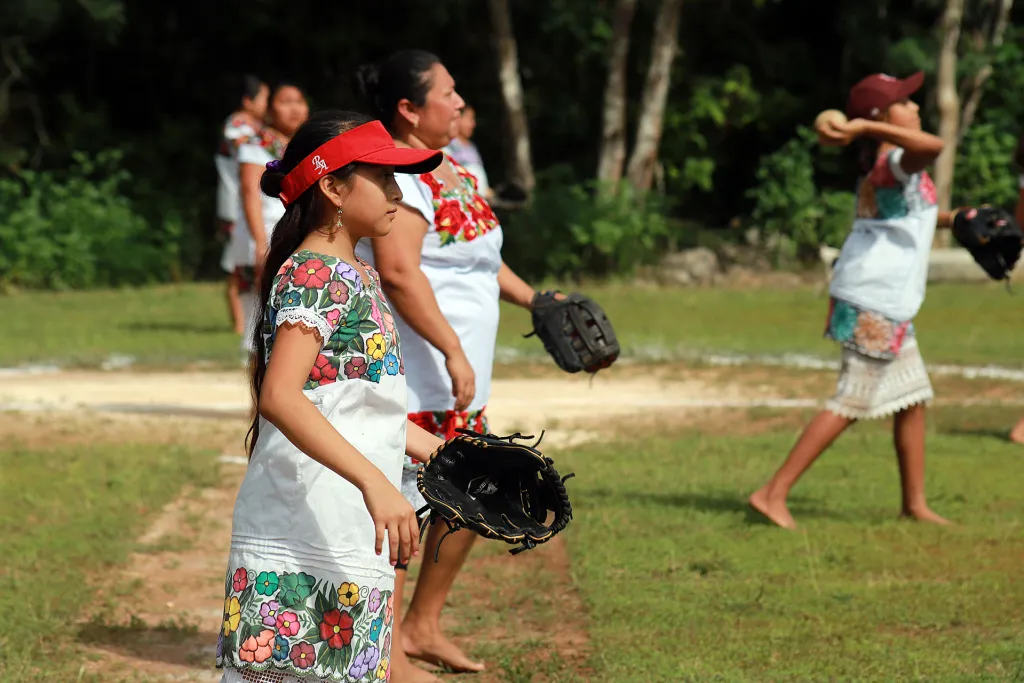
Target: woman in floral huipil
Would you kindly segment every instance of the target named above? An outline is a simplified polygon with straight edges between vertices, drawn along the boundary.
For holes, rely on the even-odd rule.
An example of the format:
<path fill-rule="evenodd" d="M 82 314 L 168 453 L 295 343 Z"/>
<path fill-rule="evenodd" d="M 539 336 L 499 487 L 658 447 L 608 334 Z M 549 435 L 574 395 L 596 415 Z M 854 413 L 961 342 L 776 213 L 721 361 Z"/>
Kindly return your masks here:
<path fill-rule="evenodd" d="M 252 136 L 237 142 L 237 158 L 239 170 L 239 208 L 228 251 L 223 260 L 233 264 L 238 278 L 244 325 L 241 344 L 244 353 L 251 354 L 254 350 L 251 342 L 254 320 L 255 294 L 253 286 L 266 253 L 272 231 L 285 210 L 280 200 L 262 193 L 259 186 L 260 178 L 268 162 L 281 159 L 285 148 L 296 131 L 309 115 L 309 109 L 302 91 L 292 84 L 279 84 L 271 94 L 268 107 L 269 124 Z"/>
<path fill-rule="evenodd" d="M 218 178 L 216 206 L 217 217 L 221 227 L 220 232 L 227 237 L 221 260 L 221 267 L 227 274 L 227 296 L 232 320 L 236 333 L 241 334 L 244 330 L 242 305 L 239 296 L 239 280 L 232 257 L 230 240 L 239 212 L 239 164 L 237 154 L 239 146 L 257 135 L 262 128 L 269 100 L 269 87 L 255 76 L 249 75 L 244 78 L 240 109 L 232 113 L 223 124 L 215 162 Z"/>
<path fill-rule="evenodd" d="M 405 196 L 392 233 L 385 239 L 360 247 L 360 256 L 374 263 L 397 314 L 396 323 L 403 338 L 411 420 L 445 439 L 459 427 L 487 432 L 486 406 L 489 397 L 501 299 L 529 309 L 537 293 L 504 263 L 501 256 L 503 234 L 497 219 L 470 173 L 447 157 L 434 173 L 396 176 Z M 448 70 L 433 54 L 413 50 L 398 52 L 380 64 L 360 67 L 355 83 L 378 118 L 387 123 L 398 146 L 442 150 L 456 134 L 463 101 Z M 424 562 L 408 613 L 401 625 L 401 641 L 410 656 L 461 671 L 481 671 L 484 665 L 469 658 L 440 632 L 440 615 L 448 592 L 476 537 L 471 531 L 459 531 L 443 543 L 438 563 Z M 396 676 L 404 682 L 433 681 L 434 677 L 410 664 L 396 647 L 392 661 Z M 415 486 L 416 464 L 407 460 L 402 489 L 416 508 L 424 503 Z M 427 538 L 427 546 L 435 547 L 442 532 L 435 524 Z M 404 571 L 396 578 L 396 604 L 400 602 Z"/>

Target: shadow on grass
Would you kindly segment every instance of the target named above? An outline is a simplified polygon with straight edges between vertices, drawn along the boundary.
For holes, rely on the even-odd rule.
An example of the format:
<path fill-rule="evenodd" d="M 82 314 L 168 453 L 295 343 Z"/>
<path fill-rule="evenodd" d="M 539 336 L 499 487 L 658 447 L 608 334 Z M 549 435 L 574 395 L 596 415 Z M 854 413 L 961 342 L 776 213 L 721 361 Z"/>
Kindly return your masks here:
<path fill-rule="evenodd" d="M 939 429 L 938 432 L 943 435 L 987 438 L 994 439 L 1001 442 L 1008 443 L 1013 443 L 1009 438 L 1010 431 L 1008 428 L 986 427 L 974 427 L 953 426 L 943 429 Z"/>
<path fill-rule="evenodd" d="M 615 498 L 637 503 L 677 508 L 687 508 L 700 512 L 731 515 L 742 512 L 745 516 L 744 520 L 747 524 L 773 526 L 769 520 L 750 506 L 745 495 L 741 496 L 731 492 L 692 493 L 620 492 L 606 490 L 594 492 L 593 497 L 595 501 L 607 501 Z M 846 516 L 821 507 L 820 501 L 797 495 L 790 495 L 789 506 L 795 516 L 814 517 L 838 520 L 847 520 Z"/>
<path fill-rule="evenodd" d="M 203 669 L 212 669 L 216 653 L 217 635 L 199 631 L 195 625 L 170 621 L 156 625 L 152 625 L 133 615 L 127 624 L 110 623 L 98 617 L 81 625 L 77 635 L 78 641 L 90 647 L 153 662 Z"/>
<path fill-rule="evenodd" d="M 171 332 L 210 335 L 233 334 L 233 330 L 226 324 L 216 324 L 192 322 L 160 321 L 134 321 L 118 324 L 119 329 L 134 332 Z"/>

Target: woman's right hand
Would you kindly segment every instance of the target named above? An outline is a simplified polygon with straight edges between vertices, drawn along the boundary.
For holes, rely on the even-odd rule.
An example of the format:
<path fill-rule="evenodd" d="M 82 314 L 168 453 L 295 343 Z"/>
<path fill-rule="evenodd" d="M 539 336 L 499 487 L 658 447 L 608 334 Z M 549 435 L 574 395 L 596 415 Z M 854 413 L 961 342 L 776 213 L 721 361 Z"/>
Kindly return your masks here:
<path fill-rule="evenodd" d="M 376 534 L 375 551 L 378 556 L 382 553 L 385 531 L 387 533 L 390 550 L 390 562 L 393 567 L 397 563 L 408 564 L 411 558 L 419 552 L 419 526 L 415 511 L 399 490 L 381 475 L 363 490 L 364 501 L 374 523 Z"/>
<path fill-rule="evenodd" d="M 464 352 L 460 347 L 457 352 L 447 357 L 445 362 L 446 368 L 452 381 L 452 395 L 456 398 L 454 409 L 461 412 L 466 410 L 471 403 L 475 395 L 475 374 Z"/>

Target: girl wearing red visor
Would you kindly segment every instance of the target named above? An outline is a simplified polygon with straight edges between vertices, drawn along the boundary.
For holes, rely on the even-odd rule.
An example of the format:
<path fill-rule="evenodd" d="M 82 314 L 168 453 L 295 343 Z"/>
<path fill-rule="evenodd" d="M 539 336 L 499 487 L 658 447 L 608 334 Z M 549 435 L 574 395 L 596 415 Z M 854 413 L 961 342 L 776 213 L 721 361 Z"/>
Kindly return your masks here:
<path fill-rule="evenodd" d="M 848 122 L 824 124 L 817 132 L 831 144 L 846 145 L 856 139 L 862 140 L 862 178 L 858 186 L 856 215 L 852 229 L 841 250 L 830 287 L 831 302 L 824 335 L 841 345 L 842 361 L 836 393 L 806 427 L 788 457 L 769 482 L 750 497 L 752 506 L 782 528 L 796 527 L 786 503 L 789 492 L 798 479 L 846 428 L 858 420 L 894 416 L 893 432 L 902 488 L 901 516 L 929 522 L 948 523 L 928 507 L 924 489 L 925 438 L 925 404 L 934 394 L 919 350 L 912 321 L 924 301 L 929 255 L 936 226 L 950 228 L 955 212 L 938 212 L 936 189 L 926 170 L 944 148 L 940 137 L 921 131 L 919 108 L 909 97 L 923 85 L 923 73 L 901 80 L 880 73 L 865 78 L 852 88 L 847 107 Z"/>
<path fill-rule="evenodd" d="M 443 441 L 408 421 L 405 369 L 401 344 L 376 272 L 353 254 L 358 240 L 388 235 L 402 195 L 393 173 L 427 173 L 438 165 L 442 155 L 431 150 L 398 149 L 381 123 L 347 111 L 317 113 L 297 131 L 280 161 L 270 161 L 261 179 L 262 192 L 281 201 L 286 208 L 273 233 L 260 286 L 252 386 L 257 412 L 249 433 L 250 462 L 235 505 L 217 664 L 224 669 L 223 683 L 242 683 L 381 680 L 389 678 L 394 616 L 394 564 L 407 562 L 419 549 L 416 512 L 399 491 L 404 456 L 424 461 Z"/>

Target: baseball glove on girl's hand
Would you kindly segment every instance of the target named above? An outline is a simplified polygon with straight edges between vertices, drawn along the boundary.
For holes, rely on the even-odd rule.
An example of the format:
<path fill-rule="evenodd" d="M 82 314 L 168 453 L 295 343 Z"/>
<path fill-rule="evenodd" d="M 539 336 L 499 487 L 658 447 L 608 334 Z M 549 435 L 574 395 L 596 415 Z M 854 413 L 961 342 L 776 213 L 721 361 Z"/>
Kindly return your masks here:
<path fill-rule="evenodd" d="M 610 366 L 619 356 L 620 348 L 613 328 L 602 308 L 590 298 L 578 293 L 572 293 L 560 300 L 555 297 L 560 292 L 547 291 L 536 293 L 532 305 L 532 320 L 534 328 L 526 337 L 537 335 L 558 366 L 567 372 L 574 373 L 584 370 L 591 373 Z"/>
<path fill-rule="evenodd" d="M 1001 209 L 989 206 L 975 208 L 963 209 L 957 212 L 953 220 L 952 233 L 957 240 L 992 279 L 999 280 L 1007 279 L 1019 259 L 1024 243 L 1024 235 L 1012 215 Z"/>
<path fill-rule="evenodd" d="M 418 473 L 416 485 L 428 504 L 419 513 L 430 512 L 421 525 L 421 537 L 427 525 L 440 519 L 448 526 L 450 534 L 464 527 L 485 537 L 520 546 L 509 551 L 514 555 L 546 542 L 563 529 L 572 517 L 572 510 L 564 483 L 572 474 L 560 477 L 551 459 L 542 455 L 536 448 L 516 442 L 529 438 L 516 434 L 505 438 L 458 429 L 458 434 L 438 448 Z M 434 553 L 436 563 L 441 542 Z"/>

